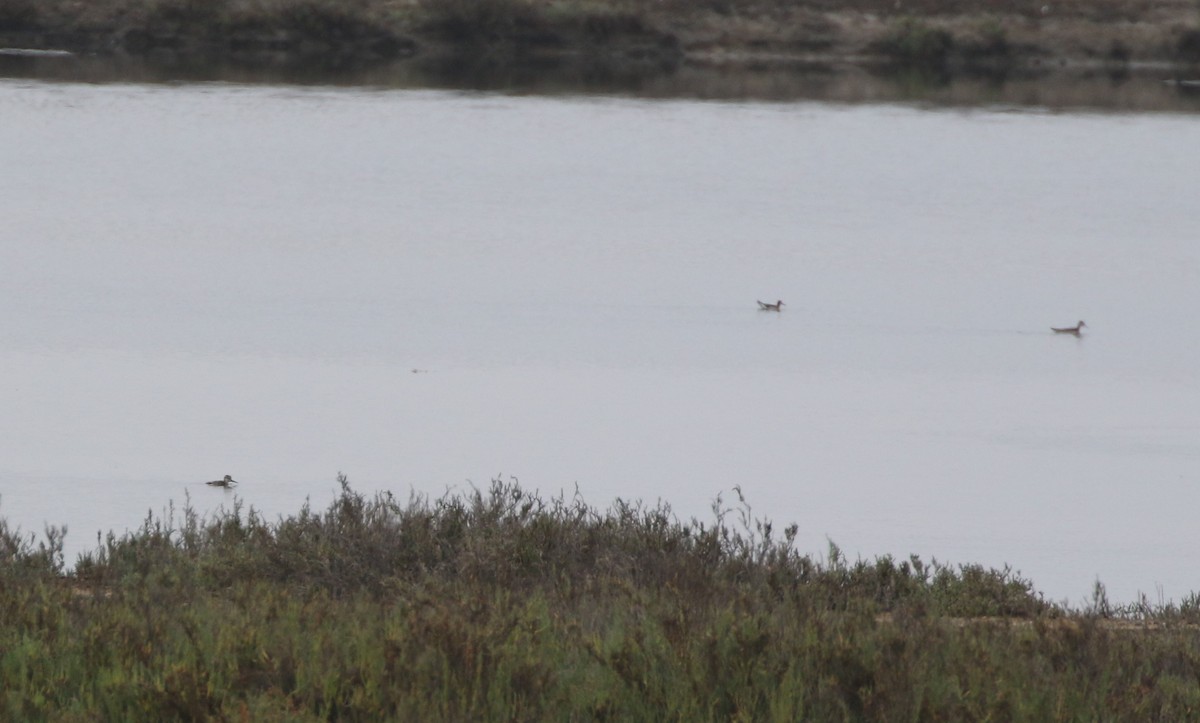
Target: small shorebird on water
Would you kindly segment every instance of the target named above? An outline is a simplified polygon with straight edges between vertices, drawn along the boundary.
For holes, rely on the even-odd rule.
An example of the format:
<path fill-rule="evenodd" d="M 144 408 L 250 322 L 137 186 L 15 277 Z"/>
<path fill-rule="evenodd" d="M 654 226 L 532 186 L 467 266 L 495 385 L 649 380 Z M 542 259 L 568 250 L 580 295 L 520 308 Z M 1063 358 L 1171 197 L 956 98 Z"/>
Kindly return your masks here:
<path fill-rule="evenodd" d="M 760 310 L 765 311 L 781 311 L 781 307 L 785 304 L 781 300 L 777 300 L 774 304 L 762 302 L 761 300 L 756 300 Z"/>
<path fill-rule="evenodd" d="M 225 475 L 223 479 L 219 480 L 209 481 L 205 483 L 206 485 L 227 488 L 231 488 L 238 484 L 230 475 Z"/>
<path fill-rule="evenodd" d="M 1082 328 L 1086 326 L 1084 321 L 1080 320 L 1074 327 L 1065 327 L 1063 328 L 1051 327 L 1052 331 L 1059 334 L 1071 334 L 1079 337 Z"/>

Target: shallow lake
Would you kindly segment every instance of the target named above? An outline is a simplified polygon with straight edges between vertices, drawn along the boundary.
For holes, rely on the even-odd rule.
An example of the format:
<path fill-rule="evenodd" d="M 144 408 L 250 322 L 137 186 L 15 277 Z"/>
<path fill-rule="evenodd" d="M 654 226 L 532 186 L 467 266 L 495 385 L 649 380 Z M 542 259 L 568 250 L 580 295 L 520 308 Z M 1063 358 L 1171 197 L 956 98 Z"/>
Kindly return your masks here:
<path fill-rule="evenodd" d="M 548 495 L 579 493 L 598 508 L 618 497 L 668 501 L 680 517 L 710 518 L 712 501 L 740 486 L 755 514 L 799 524 L 802 549 L 821 554 L 832 539 L 852 558 L 890 554 L 1015 568 L 1053 599 L 1082 603 L 1099 577 L 1114 601 L 1177 599 L 1200 586 L 1200 327 L 1200 245 L 1197 237 L 1200 116 L 805 102 L 718 102 L 386 89 L 195 84 L 83 84 L 0 79 L 0 265 L 0 515 L 29 532 L 66 523 L 68 562 L 103 530 L 125 531 L 172 503 L 210 511 L 235 496 L 200 484 L 228 473 L 242 482 L 235 495 L 271 518 L 332 500 L 340 470 L 357 490 L 438 495 L 503 476 Z M 783 313 L 759 312 L 755 301 L 785 300 Z M 1086 319 L 1081 338 L 1049 332 Z"/>

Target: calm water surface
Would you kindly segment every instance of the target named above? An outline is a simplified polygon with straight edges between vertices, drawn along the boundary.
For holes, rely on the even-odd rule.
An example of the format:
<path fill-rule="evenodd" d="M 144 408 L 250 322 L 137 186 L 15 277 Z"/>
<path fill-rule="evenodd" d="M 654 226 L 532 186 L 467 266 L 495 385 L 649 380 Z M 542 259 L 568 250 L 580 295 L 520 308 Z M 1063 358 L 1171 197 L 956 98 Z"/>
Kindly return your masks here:
<path fill-rule="evenodd" d="M 0 265 L 0 514 L 29 531 L 66 523 L 69 557 L 94 544 L 97 530 L 124 530 L 186 497 L 206 511 L 234 498 L 199 483 L 229 473 L 242 482 L 237 495 L 271 517 L 331 500 L 341 470 L 357 489 L 438 494 L 502 475 L 549 495 L 576 489 L 601 508 L 617 497 L 668 500 L 680 516 L 708 516 L 711 502 L 739 484 L 756 513 L 800 525 L 803 548 L 820 553 L 832 539 L 850 555 L 915 554 L 947 561 L 1013 565 L 1052 598 L 1083 602 L 1098 576 L 1115 600 L 1175 598 L 1200 587 L 1200 348 L 1196 170 L 1200 165 L 1200 118 L 1184 115 L 1105 115 L 808 103 L 732 103 L 223 85 L 86 85 L 0 80 Z M 1053 336 L 1047 327 L 1088 321 L 1083 338 Z M 786 301 L 782 314 L 757 312 L 754 299 Z"/>

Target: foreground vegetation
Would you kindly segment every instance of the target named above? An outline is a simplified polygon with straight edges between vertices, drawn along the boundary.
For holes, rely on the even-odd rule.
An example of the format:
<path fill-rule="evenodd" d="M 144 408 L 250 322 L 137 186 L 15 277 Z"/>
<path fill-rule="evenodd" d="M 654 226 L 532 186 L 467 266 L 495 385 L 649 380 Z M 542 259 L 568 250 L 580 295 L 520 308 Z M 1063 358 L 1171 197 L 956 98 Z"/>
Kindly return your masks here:
<path fill-rule="evenodd" d="M 342 495 L 323 513 L 308 509 L 272 523 L 240 508 L 202 520 L 190 508 L 149 518 L 136 533 L 109 537 L 65 574 L 61 530 L 50 529 L 41 541 L 0 524 L 0 720 L 624 720 L 824 720 L 1200 720 L 1200 613 L 1193 598 L 1180 607 L 1126 609 L 1116 622 L 1100 590 L 1091 609 L 1073 612 L 1048 603 L 1010 571 L 887 559 L 849 563 L 833 546 L 824 562 L 794 552 L 795 527 L 781 531 L 752 516 L 743 501 L 731 508 L 717 502 L 711 522 L 678 521 L 666 506 L 619 502 L 603 513 L 577 500 L 547 499 L 497 481 L 486 491 L 399 503 L 388 495 L 365 498 L 342 481 Z"/>
<path fill-rule="evenodd" d="M 610 62 L 671 67 L 682 62 L 717 63 L 777 63 L 869 60 L 970 69 L 1042 68 L 1079 63 L 1118 66 L 1140 63 L 1200 64 L 1200 9 L 1194 0 L 991 0 L 982 3 L 959 0 L 467 0 L 92 0 L 0 0 L 0 46 L 67 49 L 82 52 L 209 56 L 220 58 L 318 57 L 328 63 L 444 55 L 507 63 L 538 57 L 603 59 Z"/>

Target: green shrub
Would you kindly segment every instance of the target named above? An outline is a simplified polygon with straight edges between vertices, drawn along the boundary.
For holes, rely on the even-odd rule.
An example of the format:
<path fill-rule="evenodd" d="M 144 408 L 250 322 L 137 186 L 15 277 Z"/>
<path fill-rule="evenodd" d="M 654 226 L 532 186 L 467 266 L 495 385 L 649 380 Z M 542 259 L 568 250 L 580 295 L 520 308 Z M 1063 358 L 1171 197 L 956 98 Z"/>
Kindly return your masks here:
<path fill-rule="evenodd" d="M 1191 29 L 1181 32 L 1175 46 L 1175 57 L 1177 61 L 1188 63 L 1200 63 L 1200 30 L 1194 29 Z"/>
<path fill-rule="evenodd" d="M 41 14 L 37 0 L 0 0 L 0 32 L 35 30 L 40 24 Z"/>
<path fill-rule="evenodd" d="M 541 13 L 527 0 L 421 0 L 420 6 L 425 16 L 425 23 L 428 29 L 448 41 L 458 43 L 472 43 L 491 42 L 512 37 L 522 29 L 545 25 Z"/>
<path fill-rule="evenodd" d="M 934 66 L 943 64 L 954 47 L 954 39 L 950 32 L 912 18 L 905 18 L 897 23 L 885 36 L 875 43 L 874 49 L 890 57 L 897 62 L 914 65 L 929 65 Z"/>

